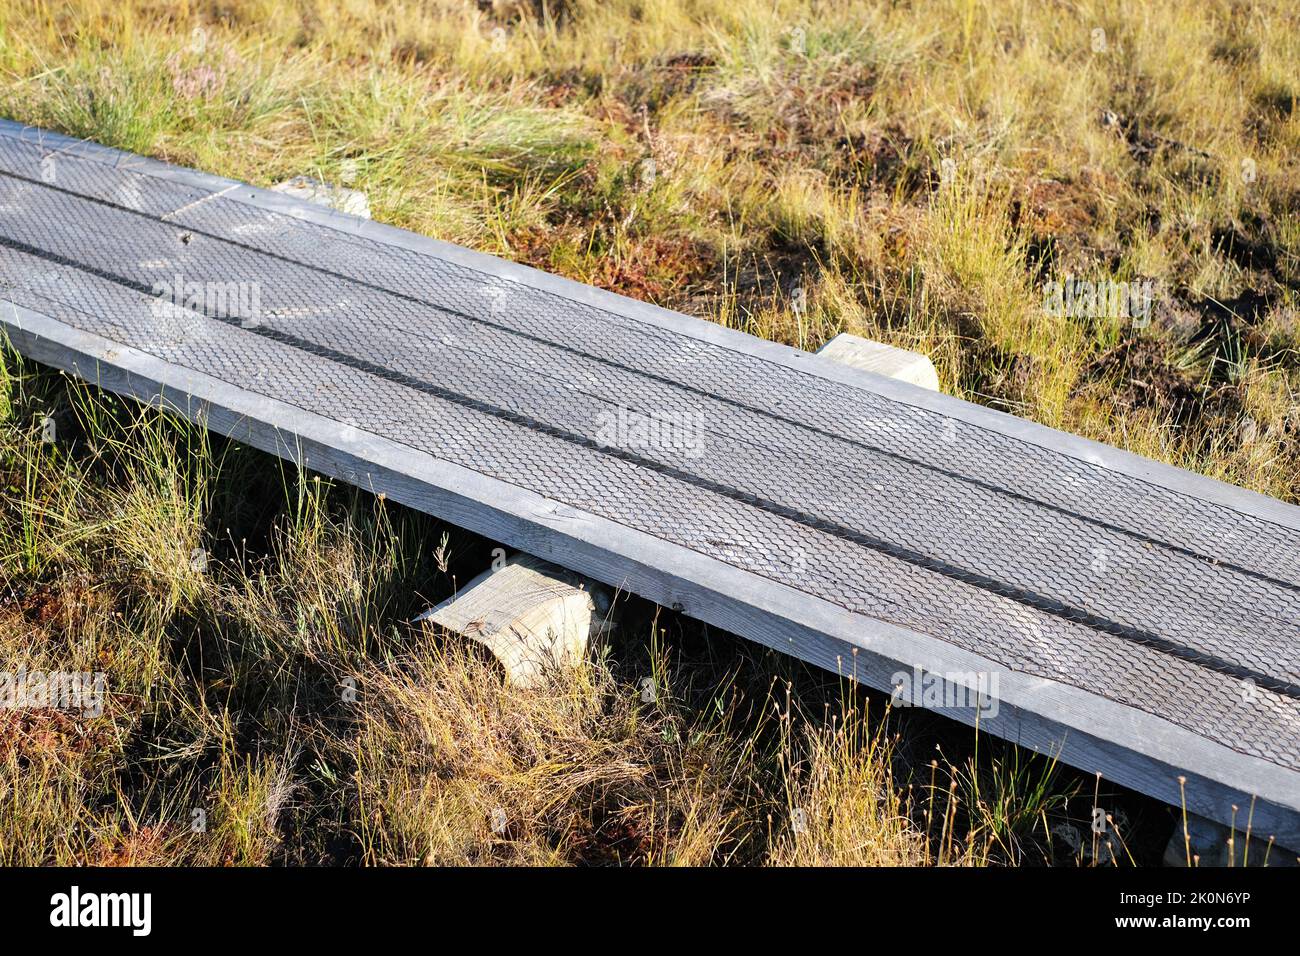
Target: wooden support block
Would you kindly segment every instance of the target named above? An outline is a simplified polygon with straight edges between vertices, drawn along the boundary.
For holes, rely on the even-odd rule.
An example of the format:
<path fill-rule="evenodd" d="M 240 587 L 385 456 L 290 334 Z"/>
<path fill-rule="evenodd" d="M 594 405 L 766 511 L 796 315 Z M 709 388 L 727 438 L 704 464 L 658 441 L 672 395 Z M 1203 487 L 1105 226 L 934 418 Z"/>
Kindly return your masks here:
<path fill-rule="evenodd" d="M 847 333 L 841 333 L 825 344 L 816 354 L 847 365 L 937 391 L 939 390 L 939 381 L 934 365 L 927 356 Z"/>
<path fill-rule="evenodd" d="M 607 591 L 587 579 L 527 555 L 517 555 L 476 577 L 457 595 L 419 615 L 416 619 L 438 625 L 486 646 L 504 668 L 509 683 L 522 687 L 537 686 L 556 668 L 576 666 L 585 659 L 590 634 L 603 632 L 612 605 Z"/>
<path fill-rule="evenodd" d="M 337 211 L 367 219 L 371 218 L 368 200 L 365 194 L 357 190 L 329 184 L 304 176 L 297 176 L 271 187 L 273 191 L 328 207 Z"/>

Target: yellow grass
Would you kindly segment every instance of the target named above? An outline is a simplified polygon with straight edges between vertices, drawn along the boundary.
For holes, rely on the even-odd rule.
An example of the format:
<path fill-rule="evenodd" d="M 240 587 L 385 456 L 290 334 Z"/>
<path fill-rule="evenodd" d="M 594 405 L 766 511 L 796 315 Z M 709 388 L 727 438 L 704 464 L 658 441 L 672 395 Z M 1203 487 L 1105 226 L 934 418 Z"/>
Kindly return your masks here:
<path fill-rule="evenodd" d="M 1298 191 L 1300 16 L 1289 2 L 934 0 L 820 3 L 717 0 L 500 2 L 11 0 L 0 6 L 0 115 L 264 185 L 303 173 L 365 190 L 377 218 L 813 350 L 845 330 L 931 354 L 946 391 L 1295 501 L 1300 498 L 1300 195 Z M 1051 766 L 1009 749 L 930 763 L 934 731 L 856 700 L 837 682 L 688 623 L 640 620 L 584 671 L 535 695 L 512 691 L 455 642 L 409 631 L 401 622 L 485 566 L 491 544 L 454 533 L 448 565 L 436 522 L 309 477 L 4 356 L 0 392 L 0 662 L 106 672 L 111 692 L 102 716 L 8 712 L 0 736 L 0 862 L 874 864 L 1058 861 L 1051 827 L 1087 814 Z M 1043 306 L 1048 281 L 1154 281 L 1151 324 L 1105 315 L 1053 315 Z M 60 426 L 55 444 L 40 441 L 48 414 Z M 637 681 L 653 672 L 658 690 L 647 703 Z"/>

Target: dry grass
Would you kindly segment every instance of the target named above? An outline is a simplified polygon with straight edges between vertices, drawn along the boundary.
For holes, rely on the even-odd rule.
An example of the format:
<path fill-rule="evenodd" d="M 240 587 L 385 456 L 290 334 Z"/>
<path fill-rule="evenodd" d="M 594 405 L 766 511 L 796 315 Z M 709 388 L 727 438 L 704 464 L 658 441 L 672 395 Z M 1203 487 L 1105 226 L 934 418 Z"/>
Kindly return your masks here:
<path fill-rule="evenodd" d="M 947 391 L 1294 501 L 1300 499 L 1300 205 L 1297 184 L 1300 24 L 1291 5 L 1279 2 L 1024 3 L 1007 0 L 812 3 L 656 2 L 201 2 L 12 0 L 0 7 L 0 114 L 264 185 L 303 173 L 364 189 L 378 218 L 810 349 L 846 330 L 930 353 Z M 949 863 L 1060 861 L 1052 828 L 1084 814 L 1053 767 L 962 733 L 847 703 L 839 684 L 733 640 L 648 611 L 590 668 L 536 695 L 507 691 L 464 649 L 400 623 L 485 565 L 490 544 L 454 533 L 447 571 L 433 559 L 444 530 L 426 518 L 283 469 L 274 462 L 6 358 L 0 384 L 0 660 L 33 668 L 104 671 L 111 689 L 103 715 L 7 711 L 0 738 L 0 862 Z M 1155 281 L 1157 293 L 1149 327 L 1111 316 L 1053 316 L 1044 309 L 1045 283 L 1068 278 Z M 637 681 L 653 672 L 659 693 L 643 702 Z M 40 441 L 45 416 L 56 417 L 57 441 Z"/>
<path fill-rule="evenodd" d="M 884 703 L 790 660 L 625 600 L 618 635 L 583 667 L 527 692 L 504 684 L 495 666 L 459 641 L 402 624 L 479 569 L 492 544 L 443 528 L 432 519 L 302 473 L 151 409 L 129 405 L 3 352 L 9 411 L 0 428 L 0 653 L 8 670 L 102 672 L 107 690 L 97 711 L 52 705 L 0 710 L 0 864 L 601 864 L 654 865 L 943 864 L 1046 859 L 1051 853 L 1046 810 L 1058 806 L 1014 776 L 993 786 L 994 800 L 969 796 L 965 780 L 987 780 L 997 766 L 976 759 L 920 765 L 899 753 L 900 725 Z M 1071 787 L 1046 760 L 1029 758 L 1058 793 Z M 47 443 L 40 424 L 53 415 L 58 439 Z"/>
<path fill-rule="evenodd" d="M 365 682 L 365 693 L 377 701 L 356 738 L 348 742 L 357 755 L 358 810 L 364 814 L 362 839 L 366 861 L 434 864 L 545 863 L 567 860 L 702 865 L 722 859 L 740 838 L 743 780 L 732 779 L 748 770 L 734 740 L 707 727 L 688 727 L 680 716 L 646 705 L 632 689 L 618 686 L 607 669 L 595 664 L 540 691 L 505 691 L 493 669 L 458 645 L 417 644 L 404 666 L 376 671 Z"/>

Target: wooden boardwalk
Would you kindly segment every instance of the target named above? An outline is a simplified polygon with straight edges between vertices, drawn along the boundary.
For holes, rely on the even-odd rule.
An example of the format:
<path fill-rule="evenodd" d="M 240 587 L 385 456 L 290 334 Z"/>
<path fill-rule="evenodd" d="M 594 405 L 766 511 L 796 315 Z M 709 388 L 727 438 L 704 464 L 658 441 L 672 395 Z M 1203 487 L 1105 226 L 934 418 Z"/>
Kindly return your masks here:
<path fill-rule="evenodd" d="M 1045 427 L 510 263 L 263 190 L 12 124 L 0 124 L 0 324 L 19 351 L 117 392 L 166 403 L 210 428 L 883 690 L 932 685 L 950 716 L 1176 804 L 1184 775 L 1188 809 L 1223 822 L 1254 810 L 1254 830 L 1300 849 L 1300 509 Z"/>

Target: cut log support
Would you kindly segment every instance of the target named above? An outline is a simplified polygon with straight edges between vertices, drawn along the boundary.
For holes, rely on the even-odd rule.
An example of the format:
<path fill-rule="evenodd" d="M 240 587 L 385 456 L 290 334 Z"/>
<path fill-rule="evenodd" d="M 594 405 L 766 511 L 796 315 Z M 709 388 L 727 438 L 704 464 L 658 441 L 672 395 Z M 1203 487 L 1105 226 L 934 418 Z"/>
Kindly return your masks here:
<path fill-rule="evenodd" d="M 298 176 L 273 186 L 272 191 L 277 192 L 365 219 L 370 219 L 371 215 L 367 197 L 363 192 L 322 182 L 306 176 Z"/>
<path fill-rule="evenodd" d="M 847 333 L 841 333 L 825 344 L 816 354 L 849 366 L 937 391 L 939 387 L 937 372 L 931 360 L 921 353 L 902 349 Z"/>
<path fill-rule="evenodd" d="M 528 555 L 518 555 L 474 578 L 460 593 L 418 616 L 415 620 L 438 625 L 484 645 L 504 668 L 508 682 L 519 687 L 538 686 L 554 669 L 574 667 L 584 660 L 591 634 L 604 632 L 612 604 L 606 589 L 582 577 Z"/>

